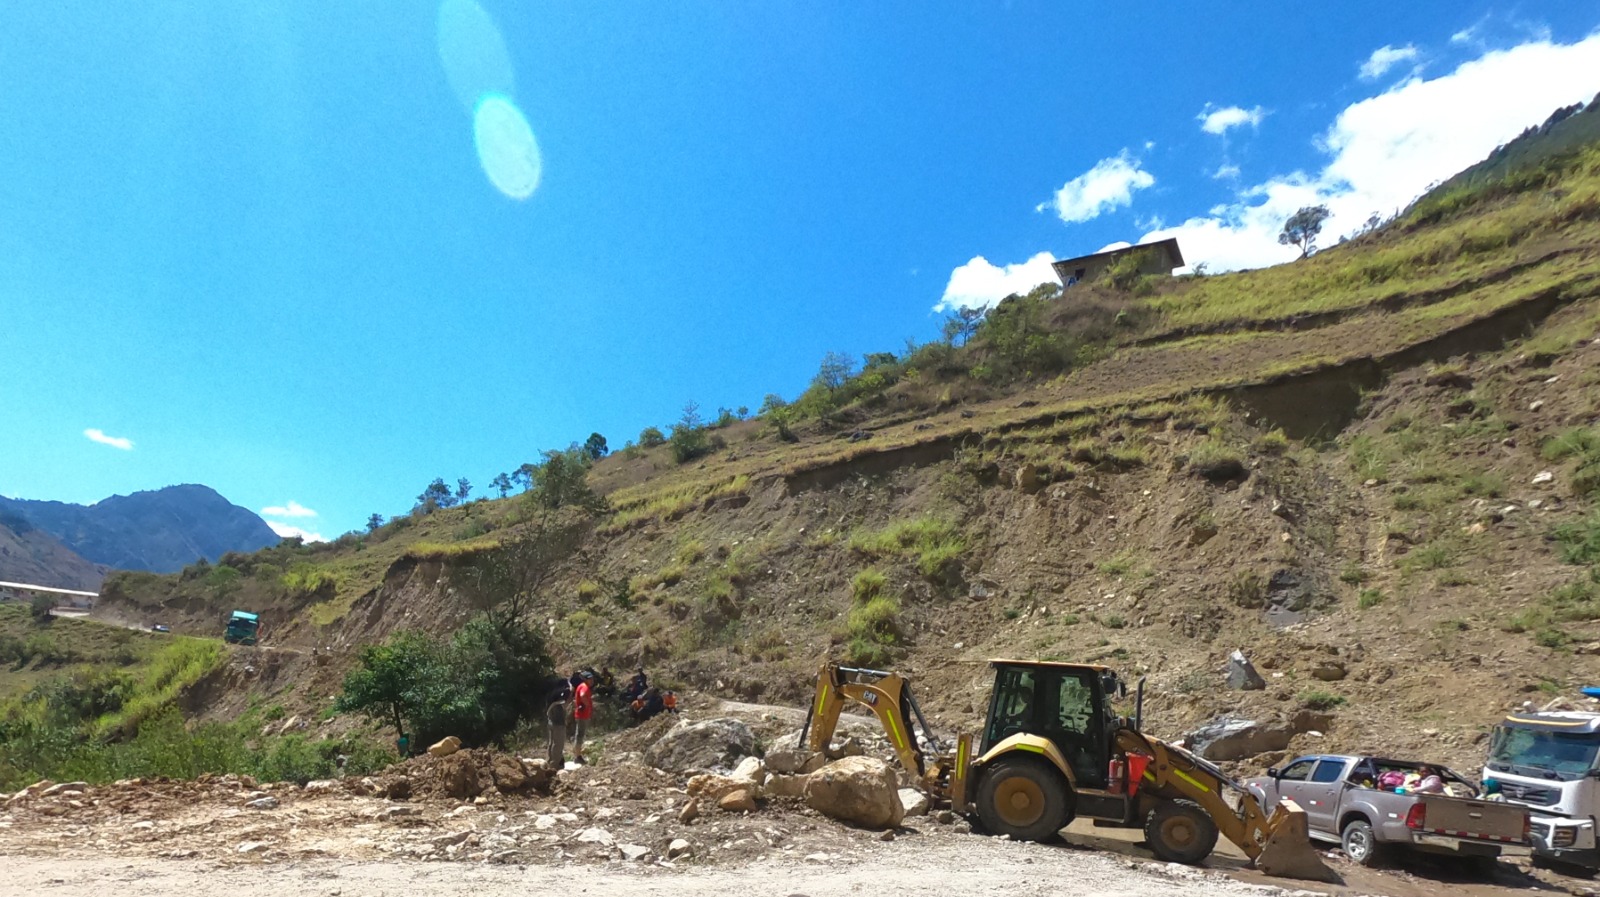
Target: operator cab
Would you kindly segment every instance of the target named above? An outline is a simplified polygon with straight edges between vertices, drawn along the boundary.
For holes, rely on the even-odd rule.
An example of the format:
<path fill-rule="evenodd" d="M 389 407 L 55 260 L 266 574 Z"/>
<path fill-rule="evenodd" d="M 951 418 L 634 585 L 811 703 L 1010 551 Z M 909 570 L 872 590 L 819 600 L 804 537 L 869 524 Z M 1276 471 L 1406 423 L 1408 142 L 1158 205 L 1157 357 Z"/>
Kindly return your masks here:
<path fill-rule="evenodd" d="M 1079 664 L 994 660 L 995 679 L 988 716 L 979 751 L 980 755 L 1014 734 L 1034 734 L 1051 740 L 1067 760 L 1081 787 L 1106 788 L 1111 747 L 1108 737 L 1115 717 L 1108 698 L 1123 688 L 1115 673 L 1103 667 Z"/>

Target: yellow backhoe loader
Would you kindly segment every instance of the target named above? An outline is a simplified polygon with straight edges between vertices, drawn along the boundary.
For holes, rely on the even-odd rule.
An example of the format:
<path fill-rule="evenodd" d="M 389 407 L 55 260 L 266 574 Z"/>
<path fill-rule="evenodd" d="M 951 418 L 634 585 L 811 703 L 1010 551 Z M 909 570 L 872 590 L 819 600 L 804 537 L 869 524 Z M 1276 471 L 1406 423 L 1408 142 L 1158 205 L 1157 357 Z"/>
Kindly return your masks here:
<path fill-rule="evenodd" d="M 1094 819 L 1096 824 L 1142 828 L 1151 851 L 1166 861 L 1194 864 L 1211 855 L 1220 833 L 1239 847 L 1264 874 L 1321 881 L 1338 880 L 1310 844 L 1305 811 L 1287 799 L 1269 811 L 1220 768 L 1180 748 L 1142 733 L 1142 681 L 1134 718 L 1116 716 L 1111 700 L 1128 692 L 1114 671 L 1102 666 L 1067 663 L 993 660 L 995 676 L 985 725 L 974 751 L 972 735 L 962 733 L 948 749 L 932 734 L 904 676 L 890 672 L 824 664 L 799 746 L 826 753 L 846 703 L 862 704 L 879 719 L 903 766 L 931 798 L 975 819 L 984 830 L 1022 840 L 1047 840 L 1077 818 Z"/>

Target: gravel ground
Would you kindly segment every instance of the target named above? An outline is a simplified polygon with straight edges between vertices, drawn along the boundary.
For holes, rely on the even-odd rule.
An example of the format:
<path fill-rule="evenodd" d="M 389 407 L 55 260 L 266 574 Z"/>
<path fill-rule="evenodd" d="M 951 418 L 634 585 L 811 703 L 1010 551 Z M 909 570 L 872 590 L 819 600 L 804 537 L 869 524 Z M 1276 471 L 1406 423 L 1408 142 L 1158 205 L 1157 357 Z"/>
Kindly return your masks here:
<path fill-rule="evenodd" d="M 1297 891 L 1238 882 L 1214 872 L 1150 863 L 1136 863 L 1096 854 L 974 838 L 959 845 L 933 844 L 876 856 L 869 863 L 790 858 L 762 860 L 742 867 L 633 868 L 615 864 L 600 867 L 500 866 L 455 863 L 294 861 L 230 864 L 144 858 L 110 859 L 74 856 L 6 858 L 0 897 L 148 897 L 170 897 L 174 894 L 227 894 L 231 897 L 399 897 L 405 895 L 495 897 L 521 897 L 541 891 L 626 897 L 738 892 L 741 897 L 759 897 L 962 894 L 966 897 L 1056 897 L 1068 891 L 1076 897 L 1285 897 Z"/>

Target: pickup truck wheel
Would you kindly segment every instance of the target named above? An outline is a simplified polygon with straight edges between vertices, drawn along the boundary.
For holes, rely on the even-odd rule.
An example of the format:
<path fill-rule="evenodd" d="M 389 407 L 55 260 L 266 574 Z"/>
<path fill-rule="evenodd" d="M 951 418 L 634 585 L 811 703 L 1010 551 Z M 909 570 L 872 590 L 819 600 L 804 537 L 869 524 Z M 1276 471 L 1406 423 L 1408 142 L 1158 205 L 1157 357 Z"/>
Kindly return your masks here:
<path fill-rule="evenodd" d="M 1071 821 L 1071 798 L 1067 783 L 1055 769 L 1027 758 L 1005 758 L 994 764 L 982 778 L 975 804 L 984 829 L 996 835 L 1009 835 L 1016 840 L 1043 841 L 1054 836 Z"/>
<path fill-rule="evenodd" d="M 1370 824 L 1364 819 L 1351 820 L 1344 828 L 1341 837 L 1341 846 L 1343 851 L 1350 860 L 1360 866 L 1369 867 L 1380 865 L 1386 854 L 1385 846 L 1379 842 Z"/>
<path fill-rule="evenodd" d="M 1158 858 L 1171 862 L 1195 864 L 1205 859 L 1214 850 L 1219 834 L 1216 823 L 1201 807 L 1190 801 L 1168 800 L 1159 804 L 1146 819 L 1144 830 L 1147 843 Z"/>

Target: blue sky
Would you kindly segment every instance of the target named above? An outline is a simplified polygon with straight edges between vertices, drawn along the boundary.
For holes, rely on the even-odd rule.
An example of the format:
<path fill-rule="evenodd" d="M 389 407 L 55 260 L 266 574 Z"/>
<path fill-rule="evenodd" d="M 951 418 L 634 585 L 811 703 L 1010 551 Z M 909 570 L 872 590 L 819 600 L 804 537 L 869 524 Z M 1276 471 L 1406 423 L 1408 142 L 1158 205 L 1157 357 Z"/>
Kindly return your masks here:
<path fill-rule="evenodd" d="M 1218 270 L 1284 261 L 1273 237 L 1285 214 L 1310 200 L 1330 203 L 1335 234 L 1396 207 L 1552 110 L 1600 91 L 1600 2 L 1357 2 L 1291 7 L 1270 3 L 583 3 L 384 2 L 12 4 L 0 12 L 0 376 L 0 494 L 81 502 L 181 482 L 201 482 L 289 527 L 330 536 L 406 509 L 432 477 L 488 479 L 598 429 L 616 447 L 696 400 L 708 412 L 799 392 L 826 351 L 890 351 L 937 334 L 941 308 L 990 303 L 1047 275 L 1046 260 L 1176 233 L 1189 257 Z"/>

